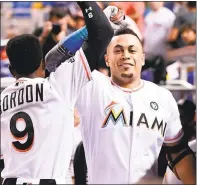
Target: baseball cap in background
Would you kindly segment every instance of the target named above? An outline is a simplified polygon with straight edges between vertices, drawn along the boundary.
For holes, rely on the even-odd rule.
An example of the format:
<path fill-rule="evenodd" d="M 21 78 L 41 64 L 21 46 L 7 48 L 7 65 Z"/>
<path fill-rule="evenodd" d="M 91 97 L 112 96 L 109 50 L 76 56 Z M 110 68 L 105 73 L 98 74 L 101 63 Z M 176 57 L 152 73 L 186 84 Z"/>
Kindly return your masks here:
<path fill-rule="evenodd" d="M 9 40 L 6 46 L 6 52 L 9 60 L 12 67 L 18 74 L 22 74 L 27 75 L 33 73 L 40 65 L 41 61 L 43 57 L 42 48 L 37 37 L 33 35 L 29 34 L 24 34 L 15 37 Z"/>

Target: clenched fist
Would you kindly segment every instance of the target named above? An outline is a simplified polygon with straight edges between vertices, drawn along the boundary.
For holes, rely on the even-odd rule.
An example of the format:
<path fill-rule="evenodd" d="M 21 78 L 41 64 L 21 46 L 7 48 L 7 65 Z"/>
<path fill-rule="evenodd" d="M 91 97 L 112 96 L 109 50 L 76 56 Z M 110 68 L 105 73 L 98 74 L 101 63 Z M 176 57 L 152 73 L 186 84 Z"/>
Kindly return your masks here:
<path fill-rule="evenodd" d="M 128 24 L 127 23 L 125 20 L 125 15 L 123 11 L 119 9 L 115 6 L 108 6 L 108 7 L 104 9 L 104 12 L 106 16 L 110 22 L 111 25 L 114 30 L 116 30 L 127 27 Z"/>

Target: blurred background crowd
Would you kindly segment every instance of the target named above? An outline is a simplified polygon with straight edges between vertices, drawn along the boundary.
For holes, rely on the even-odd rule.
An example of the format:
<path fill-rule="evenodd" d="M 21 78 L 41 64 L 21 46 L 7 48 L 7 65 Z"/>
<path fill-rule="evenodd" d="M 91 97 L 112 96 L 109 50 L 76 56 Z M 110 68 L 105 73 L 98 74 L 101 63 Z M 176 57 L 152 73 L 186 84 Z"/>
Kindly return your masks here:
<path fill-rule="evenodd" d="M 109 5 L 113 5 L 118 7 L 123 10 L 130 19 L 133 28 L 142 40 L 146 59 L 145 66 L 143 67 L 142 78 L 156 83 L 167 88 L 172 91 L 179 105 L 181 116 L 183 126 L 188 130 L 188 138 L 192 135 L 193 138 L 196 134 L 190 128 L 196 124 L 194 117 L 196 108 L 195 97 L 196 86 L 195 85 L 196 57 L 196 1 L 182 2 L 170 2 L 172 1 L 164 2 L 109 2 L 105 2 L 98 2 L 99 6 L 104 9 Z M 38 37 L 42 45 L 44 55 L 58 43 L 62 39 L 67 35 L 84 26 L 84 21 L 83 16 L 76 2 L 68 2 L 64 1 L 60 2 L 47 1 L 39 2 L 22 2 L 17 1 L 13 2 L 0 2 L 1 16 L 1 59 L 0 57 L 1 70 L 0 74 L 1 78 L 1 84 L 5 84 L 2 88 L 9 84 L 2 80 L 12 76 L 8 69 L 9 62 L 6 55 L 5 48 L 7 41 L 14 36 L 24 33 L 32 33 Z M 107 75 L 110 75 L 103 58 L 98 64 L 97 69 Z M 79 119 L 76 113 L 75 121 L 78 125 Z M 160 170 L 161 175 L 164 175 L 165 169 Z M 163 163 L 165 156 L 160 160 Z"/>
<path fill-rule="evenodd" d="M 193 71 L 194 67 L 191 63 L 195 60 L 196 30 L 196 1 L 182 2 L 142 2 L 98 2 L 99 6 L 103 9 L 109 5 L 114 5 L 122 9 L 131 20 L 132 27 L 138 34 L 142 40 L 144 45 L 144 51 L 146 55 L 146 65 L 144 66 L 142 76 L 147 80 L 153 81 L 158 84 L 164 85 L 167 79 L 171 79 L 184 78 L 192 84 L 194 84 L 194 75 Z M 38 36 L 43 47 L 43 51 L 44 55 L 58 42 L 67 35 L 84 26 L 84 20 L 81 11 L 75 2 L 55 2 L 51 1 L 35 2 L 21 2 L 18 1 L 14 2 L 0 2 L 1 14 L 1 62 L 1 73 L 1 77 L 10 76 L 10 74 L 7 68 L 8 63 L 5 52 L 4 47 L 8 39 L 19 34 L 26 33 L 31 33 Z M 103 59 L 96 68 L 107 75 L 110 75 Z M 181 77 L 180 71 L 181 65 L 180 60 L 189 62 L 187 74 L 183 69 Z M 185 48 L 183 49 L 176 50 L 179 48 Z"/>

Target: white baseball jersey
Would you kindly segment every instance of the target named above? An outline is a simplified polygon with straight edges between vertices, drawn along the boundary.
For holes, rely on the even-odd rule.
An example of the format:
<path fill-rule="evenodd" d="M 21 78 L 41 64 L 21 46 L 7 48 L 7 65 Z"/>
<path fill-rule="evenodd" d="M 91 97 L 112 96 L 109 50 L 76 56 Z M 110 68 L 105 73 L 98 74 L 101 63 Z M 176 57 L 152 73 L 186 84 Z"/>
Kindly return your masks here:
<path fill-rule="evenodd" d="M 163 184 L 183 184 L 183 182 L 179 180 L 169 167 L 167 167 L 165 175 L 163 180 Z M 192 151 L 196 153 L 196 139 L 194 140 L 189 142 L 189 145 Z"/>
<path fill-rule="evenodd" d="M 83 86 L 91 79 L 87 75 L 89 70 L 86 59 L 82 50 L 79 50 L 74 57 L 59 66 L 56 72 L 51 73 L 50 77 L 46 78 L 36 78 L 32 79 L 26 78 L 21 78 L 15 83 L 4 90 L 1 95 L 1 149 L 5 163 L 5 167 L 2 173 L 2 178 L 18 177 L 17 183 L 27 182 L 37 184 L 40 182 L 36 179 L 56 179 L 57 183 L 66 184 L 65 180 L 71 157 L 73 146 L 74 112 L 74 106 L 78 95 Z"/>
<path fill-rule="evenodd" d="M 97 71 L 93 71 L 92 76 L 92 80 L 88 82 L 79 95 L 76 106 L 80 116 L 80 122 L 88 170 L 88 180 L 90 184 L 125 184 L 136 183 L 142 180 L 148 180 L 157 175 L 157 160 L 163 142 L 168 143 L 172 143 L 178 141 L 183 135 L 181 124 L 179 118 L 178 108 L 175 100 L 169 91 L 156 85 L 151 82 L 142 80 L 140 86 L 133 90 L 122 88 L 118 86 L 110 80 L 110 78 Z"/>

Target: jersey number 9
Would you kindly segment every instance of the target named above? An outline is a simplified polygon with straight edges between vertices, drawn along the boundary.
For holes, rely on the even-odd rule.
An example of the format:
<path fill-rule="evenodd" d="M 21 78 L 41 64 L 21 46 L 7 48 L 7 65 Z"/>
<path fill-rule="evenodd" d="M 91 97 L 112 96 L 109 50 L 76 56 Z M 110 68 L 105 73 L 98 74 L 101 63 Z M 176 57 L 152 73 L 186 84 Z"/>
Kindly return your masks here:
<path fill-rule="evenodd" d="M 33 144 L 34 140 L 34 130 L 32 121 L 30 117 L 27 113 L 23 112 L 19 112 L 15 114 L 14 114 L 11 119 L 10 122 L 10 130 L 12 134 L 12 135 L 17 141 L 12 142 L 12 147 L 13 145 L 14 149 L 20 152 L 26 152 L 30 150 Z M 17 129 L 17 123 L 18 121 L 22 121 L 22 123 L 25 123 L 25 129 L 24 129 L 21 131 Z M 27 140 L 24 142 L 20 142 L 20 140 Z"/>

